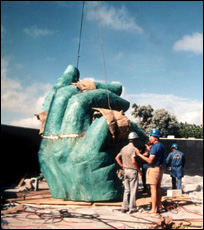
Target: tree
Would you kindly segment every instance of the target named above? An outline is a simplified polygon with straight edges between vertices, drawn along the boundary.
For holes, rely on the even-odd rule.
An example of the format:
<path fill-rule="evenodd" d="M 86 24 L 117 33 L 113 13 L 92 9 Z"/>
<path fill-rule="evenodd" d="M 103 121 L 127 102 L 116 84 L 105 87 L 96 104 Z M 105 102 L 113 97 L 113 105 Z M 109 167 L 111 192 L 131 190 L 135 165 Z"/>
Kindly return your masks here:
<path fill-rule="evenodd" d="M 179 133 L 179 137 L 184 138 L 194 137 L 195 138 L 202 139 L 203 137 L 203 128 L 197 125 L 193 124 L 183 123 L 181 121 L 180 126 Z"/>
<path fill-rule="evenodd" d="M 166 137 L 168 135 L 173 135 L 177 137 L 179 132 L 179 123 L 176 118 L 176 117 L 169 114 L 169 112 L 163 109 L 157 109 L 159 110 L 155 110 L 154 115 L 152 118 L 152 123 L 153 123 L 155 128 L 158 128 L 161 132 L 163 137 Z"/>
<path fill-rule="evenodd" d="M 132 106 L 133 109 L 134 107 L 134 112 L 132 112 L 132 115 L 136 116 L 134 117 L 138 117 L 142 118 L 142 122 L 145 123 L 153 116 L 153 111 L 154 111 L 152 107 L 150 105 L 146 106 L 138 106 L 134 103 Z"/>
<path fill-rule="evenodd" d="M 150 105 L 146 106 L 138 106 L 135 104 L 133 104 L 132 107 L 134 110 L 132 113 L 133 117 L 137 118 L 140 120 L 137 122 L 139 127 L 145 131 L 147 133 L 149 129 L 149 125 L 150 126 L 153 115 L 153 111 L 154 111 L 152 107 Z"/>
<path fill-rule="evenodd" d="M 134 109 L 132 113 L 133 117 L 138 118 L 139 118 L 138 125 L 140 128 L 144 130 L 144 132 L 148 134 L 152 128 L 157 128 L 161 131 L 162 135 L 162 137 L 167 137 L 165 136 L 169 135 L 179 136 L 179 127 L 180 129 L 179 123 L 176 118 L 176 117 L 169 114 L 169 112 L 163 109 L 158 109 L 154 111 L 154 110 L 150 105 L 146 106 L 138 106 L 135 104 L 133 104 L 132 107 Z"/>

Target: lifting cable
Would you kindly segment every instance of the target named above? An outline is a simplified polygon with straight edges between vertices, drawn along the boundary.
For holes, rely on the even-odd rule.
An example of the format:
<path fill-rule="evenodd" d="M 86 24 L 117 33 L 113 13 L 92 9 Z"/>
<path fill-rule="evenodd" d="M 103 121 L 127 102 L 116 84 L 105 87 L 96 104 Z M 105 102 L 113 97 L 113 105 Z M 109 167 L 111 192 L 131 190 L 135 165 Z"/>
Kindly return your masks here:
<path fill-rule="evenodd" d="M 77 63 L 77 70 L 78 68 L 79 63 L 80 51 L 81 40 L 82 30 L 83 21 L 84 7 L 85 1 L 83 1 L 82 12 L 81 21 L 80 30 L 79 41 L 78 48 Z"/>
<path fill-rule="evenodd" d="M 105 59 L 103 46 L 103 42 L 101 30 L 101 25 L 100 21 L 99 10 L 98 1 L 96 1 L 97 5 L 97 9 L 98 19 L 99 30 L 101 42 L 102 53 L 104 66 L 105 79 L 106 83 L 107 96 L 108 100 L 108 106 L 110 110 L 112 110 L 110 104 L 109 90 L 108 90 L 107 75 L 106 70 Z"/>
<path fill-rule="evenodd" d="M 97 5 L 97 9 L 98 21 L 99 31 L 101 42 L 102 55 L 103 59 L 104 69 L 106 85 L 107 96 L 108 102 L 108 106 L 110 110 L 112 110 L 110 104 L 110 100 L 108 86 L 107 77 L 106 68 L 104 52 L 103 46 L 103 42 L 101 30 L 101 26 L 99 12 L 99 8 L 98 3 L 96 0 Z M 80 28 L 79 41 L 78 47 L 77 64 L 77 69 L 79 65 L 80 50 L 81 42 L 82 29 L 83 23 L 84 8 L 85 2 L 86 1 L 83 1 L 82 9 L 81 22 Z"/>

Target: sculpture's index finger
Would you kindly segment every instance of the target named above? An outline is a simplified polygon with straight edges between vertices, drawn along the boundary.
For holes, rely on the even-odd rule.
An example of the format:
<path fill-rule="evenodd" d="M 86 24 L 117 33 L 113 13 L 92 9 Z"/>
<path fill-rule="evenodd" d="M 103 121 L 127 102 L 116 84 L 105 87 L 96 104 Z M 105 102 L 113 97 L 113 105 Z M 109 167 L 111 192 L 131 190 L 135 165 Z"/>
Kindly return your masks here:
<path fill-rule="evenodd" d="M 70 83 L 77 82 L 79 80 L 80 74 L 79 70 L 75 67 L 73 65 L 69 65 L 60 78 L 58 79 L 53 87 L 49 93 L 46 97 L 43 104 L 43 111 L 49 110 L 50 104 L 51 102 L 53 97 L 59 88 L 65 87 L 67 86 L 72 84 Z"/>
<path fill-rule="evenodd" d="M 108 84 L 100 82 L 94 82 L 95 85 L 97 89 L 105 89 L 110 91 L 114 93 L 119 96 L 121 95 L 122 91 L 122 85 L 119 83 L 114 83 Z"/>
<path fill-rule="evenodd" d="M 62 75 L 57 81 L 54 86 L 57 90 L 58 89 L 62 87 L 69 85 L 74 82 L 77 82 L 79 80 L 80 74 L 78 69 L 72 65 L 68 65 L 68 66 Z"/>

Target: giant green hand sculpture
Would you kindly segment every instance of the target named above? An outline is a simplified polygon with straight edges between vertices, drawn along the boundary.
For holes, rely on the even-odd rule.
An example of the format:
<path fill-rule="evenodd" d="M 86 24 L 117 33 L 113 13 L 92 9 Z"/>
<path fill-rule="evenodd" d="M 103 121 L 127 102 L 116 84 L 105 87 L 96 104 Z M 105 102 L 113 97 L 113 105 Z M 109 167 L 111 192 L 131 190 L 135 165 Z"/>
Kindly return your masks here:
<path fill-rule="evenodd" d="M 92 121 L 93 112 L 92 107 L 104 108 L 108 108 L 107 92 L 105 83 L 95 83 L 97 89 L 79 94 L 76 86 L 70 84 L 79 80 L 79 72 L 74 66 L 69 66 L 64 73 L 58 80 L 46 98 L 43 107 L 43 111 L 48 110 L 48 115 L 45 126 L 43 137 L 39 151 L 39 159 L 41 170 L 47 181 L 53 198 L 59 198 L 77 201 L 104 201 L 118 199 L 122 197 L 122 186 L 116 174 L 114 155 L 110 150 L 109 145 L 111 141 L 111 137 L 107 123 L 103 116 Z M 108 84 L 110 102 L 111 108 L 119 111 L 121 110 L 126 111 L 129 107 L 129 102 L 119 97 L 123 87 L 119 84 Z M 135 123 L 132 123 L 132 129 L 139 133 L 140 139 L 139 144 L 144 145 L 148 140 L 147 136 L 139 129 Z"/>

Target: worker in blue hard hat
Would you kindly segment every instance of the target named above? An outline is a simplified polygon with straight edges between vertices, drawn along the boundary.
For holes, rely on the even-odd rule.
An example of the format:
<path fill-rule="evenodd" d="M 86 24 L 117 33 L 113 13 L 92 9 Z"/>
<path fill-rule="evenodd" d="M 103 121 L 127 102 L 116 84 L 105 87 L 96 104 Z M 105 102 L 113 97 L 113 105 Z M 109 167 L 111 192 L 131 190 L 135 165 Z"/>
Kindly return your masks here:
<path fill-rule="evenodd" d="M 131 132 L 128 136 L 129 144 L 123 147 L 120 152 L 116 157 L 115 159 L 122 169 L 124 169 L 124 193 L 123 198 L 122 213 L 129 211 L 130 214 L 137 211 L 136 202 L 136 198 L 138 186 L 138 171 L 141 176 L 142 176 L 142 171 L 139 169 L 138 164 L 136 160 L 136 152 L 140 152 L 139 151 L 135 146 L 139 137 L 137 133 L 135 132 Z"/>
<path fill-rule="evenodd" d="M 149 141 L 152 145 L 151 148 L 147 146 L 147 150 L 149 151 L 149 157 L 145 157 L 144 155 L 140 154 L 138 154 L 138 156 L 149 164 L 149 166 L 146 175 L 146 184 L 150 184 L 151 194 L 152 208 L 149 214 L 155 214 L 160 211 L 161 207 L 162 207 L 161 198 L 162 198 L 161 191 L 161 183 L 163 175 L 163 165 L 165 158 L 165 149 L 164 145 L 160 142 L 159 138 L 161 134 L 159 130 L 155 128 L 150 131 L 149 136 Z"/>
<path fill-rule="evenodd" d="M 185 158 L 184 153 L 178 150 L 179 147 L 177 143 L 173 143 L 171 147 L 172 152 L 170 153 L 166 159 L 167 168 L 168 167 L 170 167 L 170 174 L 172 178 L 172 189 L 181 189 L 181 181 L 184 174 L 184 172 Z"/>
<path fill-rule="evenodd" d="M 161 135 L 160 131 L 157 129 L 155 128 L 151 130 L 149 134 L 149 136 L 160 137 Z"/>

